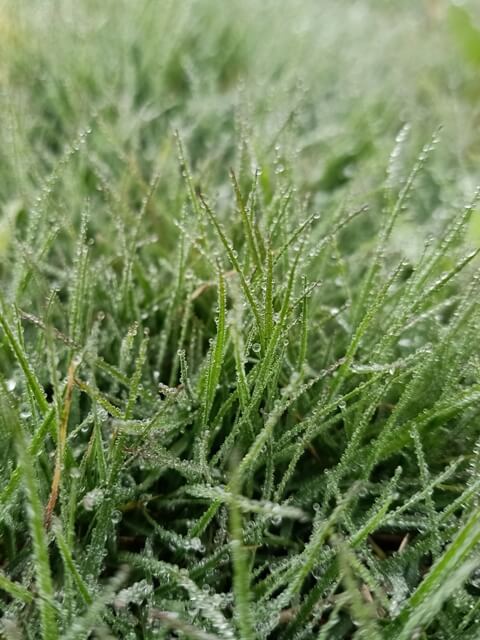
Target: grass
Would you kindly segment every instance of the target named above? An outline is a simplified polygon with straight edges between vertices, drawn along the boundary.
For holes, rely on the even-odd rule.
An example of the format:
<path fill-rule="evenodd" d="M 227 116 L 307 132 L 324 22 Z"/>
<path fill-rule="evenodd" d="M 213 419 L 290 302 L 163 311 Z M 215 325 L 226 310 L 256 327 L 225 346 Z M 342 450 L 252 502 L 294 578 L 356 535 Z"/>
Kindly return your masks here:
<path fill-rule="evenodd" d="M 185 2 L 47 1 L 36 3 L 5 1 L 0 4 L 0 449 L 0 607 L 3 636 L 8 639 L 175 638 L 212 640 L 473 639 L 479 636 L 480 459 L 479 246 L 477 103 L 480 43 L 475 2 L 456 5 L 444 1 L 276 2 L 189 0 Z"/>

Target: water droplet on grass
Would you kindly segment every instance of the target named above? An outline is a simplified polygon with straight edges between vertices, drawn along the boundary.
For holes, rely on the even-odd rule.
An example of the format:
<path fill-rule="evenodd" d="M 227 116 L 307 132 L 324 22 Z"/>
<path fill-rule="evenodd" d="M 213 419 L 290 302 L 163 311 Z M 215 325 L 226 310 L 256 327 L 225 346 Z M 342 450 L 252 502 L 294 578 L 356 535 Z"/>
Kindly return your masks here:
<path fill-rule="evenodd" d="M 122 515 L 121 511 L 117 510 L 115 510 L 112 512 L 111 519 L 112 523 L 117 524 L 121 521 L 122 517 Z"/>
<path fill-rule="evenodd" d="M 103 490 L 99 488 L 96 488 L 86 494 L 83 499 L 82 503 L 86 511 L 92 511 L 100 503 L 103 498 L 104 494 Z"/>

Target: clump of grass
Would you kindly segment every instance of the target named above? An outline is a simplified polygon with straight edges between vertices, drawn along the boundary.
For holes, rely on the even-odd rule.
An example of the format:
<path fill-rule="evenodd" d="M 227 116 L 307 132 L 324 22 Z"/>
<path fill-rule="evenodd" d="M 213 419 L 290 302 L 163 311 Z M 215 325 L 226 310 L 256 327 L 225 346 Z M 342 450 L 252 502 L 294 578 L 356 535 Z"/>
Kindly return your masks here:
<path fill-rule="evenodd" d="M 52 7 L 24 15 L 17 27 L 32 35 L 24 52 L 10 52 L 9 81 L 7 94 L 12 102 L 31 91 L 39 130 L 19 127 L 13 155 L 6 163 L 0 306 L 0 456 L 0 608 L 6 638 L 57 638 L 340 639 L 477 638 L 479 625 L 478 591 L 480 403 L 478 336 L 480 318 L 478 252 L 472 239 L 479 195 L 472 189 L 462 204 L 440 172 L 451 166 L 437 132 L 429 139 L 415 124 L 401 128 L 388 111 L 382 120 L 372 108 L 371 119 L 384 127 L 373 140 L 362 139 L 355 118 L 349 123 L 352 145 L 332 153 L 320 177 L 307 167 L 317 141 L 307 133 L 316 111 L 305 93 L 295 109 L 265 117 L 268 99 L 254 93 L 254 107 L 245 105 L 248 81 L 237 95 L 238 80 L 256 67 L 246 42 L 273 13 L 231 5 L 244 28 L 238 32 L 208 3 L 191 3 L 161 15 L 148 3 L 111 18 L 124 29 L 101 46 L 124 54 L 129 74 L 111 96 L 103 89 L 111 64 L 107 58 L 87 73 L 62 39 L 70 31 L 68 15 L 59 32 L 71 65 L 71 86 L 56 86 L 67 70 L 39 40 Z M 152 19 L 164 30 L 177 33 L 178 41 L 161 44 L 166 63 L 158 83 L 172 102 L 157 113 Z M 34 46 L 53 78 L 41 90 L 24 62 Z M 102 11 L 66 4 L 87 29 L 102 29 Z M 277 49 L 276 90 L 290 92 L 291 68 Z M 229 45 L 226 62 L 212 62 L 207 51 Z M 207 89 L 220 104 L 221 122 L 212 121 Z M 91 104 L 85 110 L 71 101 L 82 86 Z M 368 18 L 389 21 L 389 12 L 372 6 Z M 86 59 L 101 48 L 87 36 Z M 200 39 L 207 19 L 213 20 L 207 44 Z M 332 15 L 356 19 L 344 5 Z M 209 114 L 189 127 L 190 112 Z M 304 15 L 315 16 L 315 6 L 305 1 Z M 404 14 L 407 26 L 418 9 L 411 7 Z M 71 134 L 72 115 L 83 127 Z M 268 123 L 261 139 L 257 122 Z M 189 59 L 198 44 L 198 60 Z"/>

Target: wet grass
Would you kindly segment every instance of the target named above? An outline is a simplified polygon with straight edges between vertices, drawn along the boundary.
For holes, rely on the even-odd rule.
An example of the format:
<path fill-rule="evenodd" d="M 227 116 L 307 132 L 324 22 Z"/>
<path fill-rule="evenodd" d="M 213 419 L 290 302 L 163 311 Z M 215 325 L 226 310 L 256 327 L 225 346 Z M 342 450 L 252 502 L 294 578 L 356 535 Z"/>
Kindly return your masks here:
<path fill-rule="evenodd" d="M 0 4 L 0 440 L 0 607 L 5 638 L 334 639 L 478 638 L 479 628 L 479 381 L 478 142 L 476 133 L 480 44 L 474 3 L 464 8 L 444 2 L 230 2 L 66 2 Z"/>

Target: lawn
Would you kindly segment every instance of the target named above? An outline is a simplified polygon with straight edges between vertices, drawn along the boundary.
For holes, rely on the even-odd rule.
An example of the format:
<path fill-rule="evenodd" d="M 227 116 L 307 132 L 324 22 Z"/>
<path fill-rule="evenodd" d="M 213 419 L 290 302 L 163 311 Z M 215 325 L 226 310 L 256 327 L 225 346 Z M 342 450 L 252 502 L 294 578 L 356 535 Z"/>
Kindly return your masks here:
<path fill-rule="evenodd" d="M 480 636 L 480 209 L 480 10 L 477 2 L 435 0 L 0 0 L 0 635 L 8 640 L 154 640 L 477 640 Z"/>

